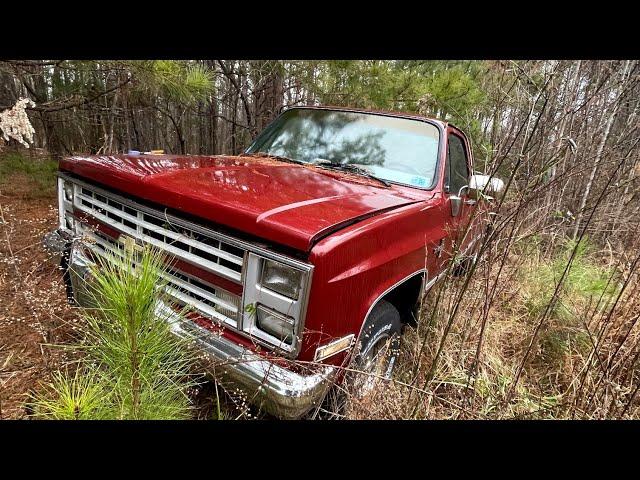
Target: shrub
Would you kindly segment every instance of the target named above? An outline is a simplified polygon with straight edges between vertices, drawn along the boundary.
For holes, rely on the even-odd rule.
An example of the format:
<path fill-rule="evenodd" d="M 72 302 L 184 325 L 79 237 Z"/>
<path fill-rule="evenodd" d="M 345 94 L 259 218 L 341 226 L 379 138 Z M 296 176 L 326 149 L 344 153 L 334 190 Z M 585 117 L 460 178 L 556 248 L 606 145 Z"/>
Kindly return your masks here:
<path fill-rule="evenodd" d="M 85 372 L 78 368 L 72 377 L 68 372 L 58 372 L 54 373 L 52 382 L 49 386 L 47 394 L 36 397 L 33 407 L 35 416 L 39 418 L 61 420 L 76 420 L 99 419 L 107 416 L 106 405 L 103 401 L 105 393 L 102 383 L 95 378 L 91 372 Z"/>

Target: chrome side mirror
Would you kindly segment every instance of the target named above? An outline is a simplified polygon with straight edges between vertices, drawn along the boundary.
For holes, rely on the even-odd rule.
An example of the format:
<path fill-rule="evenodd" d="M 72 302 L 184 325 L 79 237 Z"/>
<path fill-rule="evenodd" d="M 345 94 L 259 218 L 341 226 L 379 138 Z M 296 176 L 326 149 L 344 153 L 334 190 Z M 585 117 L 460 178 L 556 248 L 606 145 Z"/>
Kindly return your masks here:
<path fill-rule="evenodd" d="M 492 200 L 503 192 L 505 186 L 504 181 L 498 178 L 487 175 L 479 174 L 473 174 L 470 179 L 468 195 L 472 198 L 478 200 L 484 190 L 485 199 Z"/>

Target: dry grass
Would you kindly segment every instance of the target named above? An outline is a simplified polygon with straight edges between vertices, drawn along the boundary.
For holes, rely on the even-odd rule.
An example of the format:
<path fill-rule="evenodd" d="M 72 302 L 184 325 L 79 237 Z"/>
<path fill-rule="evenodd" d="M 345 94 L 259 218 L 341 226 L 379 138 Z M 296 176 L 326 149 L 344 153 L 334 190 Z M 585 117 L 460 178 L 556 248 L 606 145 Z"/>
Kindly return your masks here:
<path fill-rule="evenodd" d="M 15 158 L 1 157 L 0 162 L 0 271 L 0 418 L 23 418 L 28 412 L 24 409 L 29 392 L 37 388 L 39 382 L 49 380 L 53 372 L 63 368 L 77 357 L 75 352 L 51 347 L 52 344 L 64 344 L 72 342 L 76 335 L 79 319 L 72 308 L 67 304 L 64 285 L 60 272 L 41 245 L 42 236 L 57 224 L 57 208 L 53 185 L 54 176 L 42 173 L 50 171 L 50 160 L 34 158 L 32 166 L 12 173 L 6 161 L 16 166 Z M 49 178 L 49 188 L 43 189 L 41 182 Z"/>
<path fill-rule="evenodd" d="M 640 332 L 638 326 L 638 273 L 631 273 L 633 258 L 622 256 L 616 264 L 610 265 L 604 260 L 610 258 L 592 249 L 584 250 L 576 256 L 561 288 L 558 300 L 534 335 L 542 314 L 550 303 L 553 292 L 565 266 L 570 246 L 559 247 L 553 256 L 543 256 L 540 242 L 517 243 L 501 269 L 498 261 L 481 260 L 461 298 L 457 315 L 447 332 L 456 297 L 465 282 L 459 278 L 449 278 L 429 293 L 422 317 L 416 329 L 408 329 L 404 337 L 401 357 L 392 382 L 381 384 L 367 399 L 350 399 L 348 417 L 390 419 L 425 418 L 503 419 L 508 418 L 638 418 L 640 407 L 636 392 L 638 384 L 637 359 L 640 349 Z M 444 341 L 442 352 L 434 366 L 437 346 Z M 516 384 L 517 371 L 521 365 L 522 372 Z M 495 294 L 490 292 L 495 280 Z"/>

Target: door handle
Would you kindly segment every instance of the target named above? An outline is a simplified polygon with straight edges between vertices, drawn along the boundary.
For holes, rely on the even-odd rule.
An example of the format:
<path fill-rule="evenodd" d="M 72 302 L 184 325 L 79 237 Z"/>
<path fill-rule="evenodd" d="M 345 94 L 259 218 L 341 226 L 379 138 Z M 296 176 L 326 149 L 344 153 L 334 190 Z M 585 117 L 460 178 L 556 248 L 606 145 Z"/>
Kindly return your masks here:
<path fill-rule="evenodd" d="M 451 209 L 451 215 L 452 217 L 456 217 L 460 214 L 463 201 L 461 197 L 456 195 L 452 195 L 449 197 Z"/>

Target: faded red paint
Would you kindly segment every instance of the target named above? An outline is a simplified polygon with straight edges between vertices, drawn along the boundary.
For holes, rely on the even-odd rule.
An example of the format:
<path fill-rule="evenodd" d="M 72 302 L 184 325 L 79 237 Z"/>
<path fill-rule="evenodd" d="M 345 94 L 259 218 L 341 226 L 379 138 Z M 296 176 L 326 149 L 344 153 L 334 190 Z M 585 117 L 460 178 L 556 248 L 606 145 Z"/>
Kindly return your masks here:
<path fill-rule="evenodd" d="M 470 147 L 465 135 L 454 127 L 443 122 L 431 120 L 441 132 L 437 183 L 431 191 L 396 185 L 386 187 L 376 182 L 346 173 L 293 164 L 252 156 L 191 156 L 157 155 L 78 156 L 64 159 L 59 165 L 62 170 L 110 187 L 130 196 L 147 200 L 253 236 L 259 241 L 296 250 L 298 254 L 315 266 L 299 360 L 312 361 L 317 345 L 351 333 L 358 334 L 368 311 L 383 292 L 408 276 L 426 268 L 429 279 L 441 271 L 451 248 L 451 239 L 477 206 L 464 205 L 460 216 L 453 220 L 449 196 L 443 188 L 447 135 L 454 131 L 464 138 L 471 170 L 473 166 Z M 224 285 L 219 278 L 205 278 L 203 270 L 190 265 L 186 271 L 236 293 L 227 280 Z M 227 329 L 222 334 L 240 344 L 254 348 L 250 339 Z M 437 259 L 433 251 L 441 241 L 445 242 L 445 254 Z M 423 116 L 380 112 L 387 115 L 426 120 Z M 193 319 L 206 328 L 214 328 L 202 317 Z M 337 365 L 343 358 L 342 354 L 328 360 Z"/>

